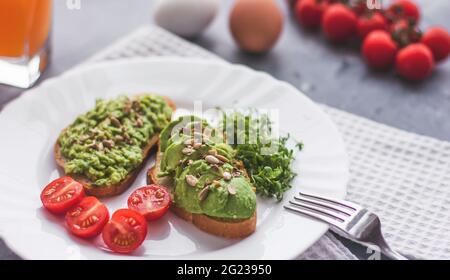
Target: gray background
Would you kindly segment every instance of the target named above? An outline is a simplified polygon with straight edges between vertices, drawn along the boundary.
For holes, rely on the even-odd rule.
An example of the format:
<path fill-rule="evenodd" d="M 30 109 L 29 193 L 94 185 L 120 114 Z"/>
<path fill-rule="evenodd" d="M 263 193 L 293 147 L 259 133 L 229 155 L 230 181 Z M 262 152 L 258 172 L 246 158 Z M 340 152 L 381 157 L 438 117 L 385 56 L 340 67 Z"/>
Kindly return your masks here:
<path fill-rule="evenodd" d="M 222 0 L 222 6 L 219 15 L 205 33 L 192 41 L 210 50 L 229 61 L 248 65 L 252 68 L 265 71 L 282 80 L 288 81 L 316 101 L 402 129 L 444 140 L 450 141 L 450 126 L 447 122 L 450 118 L 450 60 L 437 66 L 432 76 L 422 83 L 414 84 L 403 81 L 392 71 L 388 73 L 377 73 L 366 68 L 359 55 L 358 47 L 353 44 L 346 46 L 337 46 L 328 43 L 320 33 L 310 32 L 300 29 L 281 2 L 286 16 L 283 33 L 278 43 L 270 53 L 258 56 L 246 54 L 237 49 L 228 31 L 228 17 L 231 0 Z M 68 10 L 64 0 L 55 0 L 54 21 L 52 40 L 53 51 L 51 64 L 41 80 L 58 75 L 74 66 L 139 26 L 145 24 L 151 24 L 152 0 L 81 0 L 81 10 Z M 422 27 L 440 25 L 450 31 L 450 0 L 416 0 L 422 10 Z M 21 90 L 0 85 L 0 108 L 21 94 Z M 347 241 L 342 241 L 361 258 L 368 258 L 365 248 Z M 0 241 L 0 259 L 14 259 L 19 258 Z"/>

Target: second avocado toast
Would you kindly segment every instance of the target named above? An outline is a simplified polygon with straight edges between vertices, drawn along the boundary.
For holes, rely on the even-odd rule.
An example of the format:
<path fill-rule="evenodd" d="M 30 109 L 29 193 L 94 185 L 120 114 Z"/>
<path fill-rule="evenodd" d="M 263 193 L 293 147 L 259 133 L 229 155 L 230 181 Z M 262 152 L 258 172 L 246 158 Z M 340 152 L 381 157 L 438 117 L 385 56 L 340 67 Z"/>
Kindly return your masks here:
<path fill-rule="evenodd" d="M 166 186 L 172 191 L 174 203 L 171 208 L 177 215 L 190 222 L 199 228 L 211 234 L 228 238 L 243 238 L 254 232 L 256 228 L 256 198 L 255 189 L 249 179 L 246 171 L 241 162 L 235 159 L 235 152 L 233 148 L 224 142 L 223 133 L 212 127 L 205 121 L 193 116 L 186 116 L 173 121 L 161 132 L 156 164 L 148 173 L 148 182 Z"/>

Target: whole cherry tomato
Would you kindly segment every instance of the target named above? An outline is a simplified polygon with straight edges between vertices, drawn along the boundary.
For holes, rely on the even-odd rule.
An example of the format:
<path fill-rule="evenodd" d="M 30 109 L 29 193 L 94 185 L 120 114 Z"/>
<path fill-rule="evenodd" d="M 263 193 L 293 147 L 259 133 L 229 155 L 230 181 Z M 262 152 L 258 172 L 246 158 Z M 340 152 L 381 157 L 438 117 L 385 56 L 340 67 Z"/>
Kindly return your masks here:
<path fill-rule="evenodd" d="M 328 2 L 323 0 L 302 0 L 298 1 L 295 7 L 295 14 L 297 19 L 299 23 L 306 27 L 311 28 L 316 28 L 320 26 L 321 21 L 323 14 L 325 10 L 328 6 Z"/>
<path fill-rule="evenodd" d="M 450 36 L 448 32 L 444 29 L 439 27 L 431 28 L 424 33 L 422 39 L 422 43 L 429 47 L 433 54 L 435 62 L 440 62 L 446 59 L 450 52 Z"/>
<path fill-rule="evenodd" d="M 397 50 L 397 45 L 392 39 L 389 33 L 383 30 L 375 30 L 368 34 L 363 43 L 362 50 L 362 55 L 369 66 L 376 69 L 386 69 L 390 67 L 394 63 Z"/>
<path fill-rule="evenodd" d="M 396 67 L 399 74 L 406 79 L 412 81 L 420 81 L 424 79 L 430 75 L 433 69 L 434 65 L 433 55 L 430 49 L 425 45 L 421 43 L 414 43 L 400 50 L 397 55 L 396 62 Z"/>
<path fill-rule="evenodd" d="M 354 34 L 356 30 L 357 18 L 356 14 L 346 6 L 342 4 L 338 3 L 337 4 L 333 4 L 328 7 L 325 12 L 322 19 L 322 27 L 325 34 L 329 39 L 336 42 L 340 42 L 345 41 L 351 38 Z"/>
<path fill-rule="evenodd" d="M 364 14 L 358 18 L 357 27 L 357 34 L 359 38 L 364 39 L 371 31 L 378 30 L 387 30 L 388 24 L 387 26 L 387 22 L 382 14 L 378 12 L 374 12 L 376 13 L 368 13 Z"/>
<path fill-rule="evenodd" d="M 387 8 L 386 13 L 387 17 L 392 21 L 396 21 L 400 19 L 406 19 L 411 21 L 417 24 L 420 18 L 420 11 L 416 4 L 413 2 L 409 0 L 396 0 Z"/>

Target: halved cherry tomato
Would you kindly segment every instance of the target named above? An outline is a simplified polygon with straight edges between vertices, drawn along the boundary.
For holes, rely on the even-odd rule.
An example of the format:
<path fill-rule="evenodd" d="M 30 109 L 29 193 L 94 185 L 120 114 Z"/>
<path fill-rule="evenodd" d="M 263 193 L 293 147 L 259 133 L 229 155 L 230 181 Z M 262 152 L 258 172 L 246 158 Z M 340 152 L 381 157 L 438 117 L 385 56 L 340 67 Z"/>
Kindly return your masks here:
<path fill-rule="evenodd" d="M 60 178 L 53 181 L 45 187 L 41 193 L 40 197 L 43 204 L 46 209 L 55 214 L 64 213 L 76 204 L 81 201 L 84 196 L 84 190 L 82 185 L 70 177 L 66 176 Z"/>
<path fill-rule="evenodd" d="M 79 237 L 86 238 L 94 237 L 98 235 L 102 230 L 105 225 L 109 219 L 109 212 L 106 206 L 102 203 L 95 197 L 90 196 L 84 198 L 81 202 L 69 210 L 66 214 L 65 218 L 67 227 L 71 233 Z"/>
<path fill-rule="evenodd" d="M 110 220 L 103 229 L 102 236 L 105 243 L 112 251 L 119 253 L 130 253 L 139 247 L 145 239 L 147 234 L 147 221 L 140 213 L 127 209 L 120 209 L 115 212 Z"/>
<path fill-rule="evenodd" d="M 159 218 L 165 214 L 168 210 L 170 206 L 171 200 L 170 195 L 165 188 L 157 185 L 150 185 L 138 189 L 133 192 L 128 199 L 128 208 L 137 212 L 141 214 L 148 220 L 155 220 Z"/>

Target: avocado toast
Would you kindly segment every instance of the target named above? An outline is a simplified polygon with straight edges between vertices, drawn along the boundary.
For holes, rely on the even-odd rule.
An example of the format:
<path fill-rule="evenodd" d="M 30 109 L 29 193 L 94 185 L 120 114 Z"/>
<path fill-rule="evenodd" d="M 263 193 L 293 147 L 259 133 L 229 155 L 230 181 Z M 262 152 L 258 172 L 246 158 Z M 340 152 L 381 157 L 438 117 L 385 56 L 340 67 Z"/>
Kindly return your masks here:
<path fill-rule="evenodd" d="M 54 154 L 57 165 L 64 169 L 65 173 L 82 183 L 87 193 L 98 197 L 111 196 L 119 194 L 126 190 L 133 182 L 147 159 L 153 146 L 158 142 L 159 133 L 169 122 L 175 106 L 173 102 L 167 98 L 148 94 L 141 94 L 134 97 L 121 96 L 115 99 L 107 100 L 97 100 L 95 108 L 80 116 L 69 126 L 62 131 L 57 140 L 54 147 Z"/>
<path fill-rule="evenodd" d="M 205 121 L 193 116 L 186 116 L 173 121 L 161 132 L 156 164 L 148 173 L 148 182 L 158 184 L 168 187 L 173 197 L 172 211 L 182 218 L 192 223 L 202 230 L 215 235 L 230 238 L 243 238 L 253 233 L 256 228 L 256 198 L 255 189 L 248 178 L 247 173 L 241 162 L 235 159 L 235 151 L 231 146 L 225 143 L 223 133 L 213 128 Z"/>

